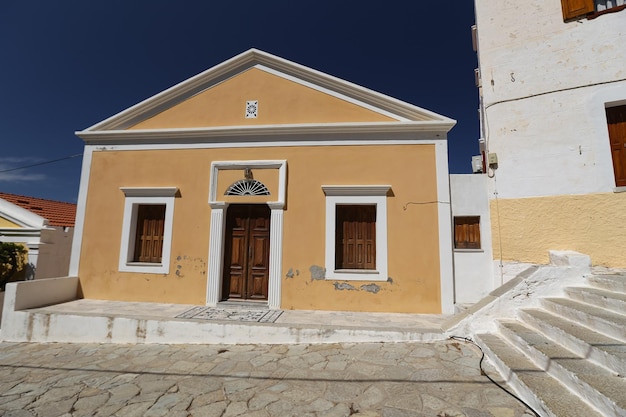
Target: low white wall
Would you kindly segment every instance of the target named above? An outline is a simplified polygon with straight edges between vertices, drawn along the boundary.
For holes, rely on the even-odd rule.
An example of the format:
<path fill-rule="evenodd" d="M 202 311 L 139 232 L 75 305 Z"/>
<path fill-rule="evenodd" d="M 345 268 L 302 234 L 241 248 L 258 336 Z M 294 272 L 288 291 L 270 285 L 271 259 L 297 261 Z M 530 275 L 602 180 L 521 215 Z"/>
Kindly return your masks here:
<path fill-rule="evenodd" d="M 20 311 L 28 309 L 51 305 L 78 299 L 78 277 L 64 277 L 8 283 L 4 295 L 4 304 L 2 308 L 2 314 L 0 332 L 0 339 L 5 341 L 24 340 L 25 336 L 29 331 L 28 314 Z"/>

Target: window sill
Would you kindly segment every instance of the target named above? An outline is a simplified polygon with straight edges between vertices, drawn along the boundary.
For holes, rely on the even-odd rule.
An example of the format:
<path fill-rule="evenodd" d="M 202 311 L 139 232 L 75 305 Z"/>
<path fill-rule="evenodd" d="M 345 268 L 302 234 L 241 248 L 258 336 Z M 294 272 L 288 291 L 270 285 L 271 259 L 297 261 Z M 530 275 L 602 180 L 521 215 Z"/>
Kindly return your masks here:
<path fill-rule="evenodd" d="M 145 273 L 164 274 L 168 273 L 168 266 L 160 263 L 131 262 L 133 263 L 127 263 L 119 268 L 119 272 L 128 272 Z"/>
<path fill-rule="evenodd" d="M 335 270 L 327 276 L 326 275 L 326 280 L 334 280 L 357 281 L 386 281 L 387 277 L 382 276 L 381 272 L 376 270 L 345 269 Z"/>
<path fill-rule="evenodd" d="M 455 247 L 454 252 L 457 253 L 484 253 L 484 249 L 456 249 Z"/>

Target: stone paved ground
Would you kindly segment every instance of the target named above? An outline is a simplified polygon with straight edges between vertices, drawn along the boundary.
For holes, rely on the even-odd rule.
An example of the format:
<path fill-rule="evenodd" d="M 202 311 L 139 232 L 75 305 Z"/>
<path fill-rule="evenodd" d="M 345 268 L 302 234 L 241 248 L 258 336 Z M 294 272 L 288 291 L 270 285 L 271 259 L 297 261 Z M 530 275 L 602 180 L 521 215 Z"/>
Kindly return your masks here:
<path fill-rule="evenodd" d="M 433 343 L 415 343 L 300 345 L 137 345 L 0 343 L 0 415 L 8 417 L 101 416 L 169 416 L 242 416 L 255 417 L 278 416 L 319 417 L 349 416 L 362 417 L 489 417 L 511 417 L 532 416 L 517 401 L 481 376 L 478 367 L 480 356 L 473 346 L 455 341 Z"/>

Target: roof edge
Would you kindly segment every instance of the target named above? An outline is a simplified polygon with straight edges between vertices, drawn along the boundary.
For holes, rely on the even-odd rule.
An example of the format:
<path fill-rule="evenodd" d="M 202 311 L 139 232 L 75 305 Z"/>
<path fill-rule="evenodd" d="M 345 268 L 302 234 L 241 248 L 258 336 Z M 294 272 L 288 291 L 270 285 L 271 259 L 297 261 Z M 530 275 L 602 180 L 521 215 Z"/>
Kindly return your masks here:
<path fill-rule="evenodd" d="M 337 92 L 346 96 L 413 121 L 426 121 L 437 120 L 443 122 L 455 121 L 444 116 L 339 78 L 254 48 L 252 48 L 183 81 L 81 131 L 88 132 L 124 129 L 143 120 L 200 92 L 209 87 L 225 80 L 246 68 L 259 64 L 286 74 Z"/>
<path fill-rule="evenodd" d="M 10 221 L 24 228 L 29 228 L 38 229 L 42 228 L 48 224 L 48 220 L 26 209 L 1 198 L 0 199 L 0 215 Z"/>

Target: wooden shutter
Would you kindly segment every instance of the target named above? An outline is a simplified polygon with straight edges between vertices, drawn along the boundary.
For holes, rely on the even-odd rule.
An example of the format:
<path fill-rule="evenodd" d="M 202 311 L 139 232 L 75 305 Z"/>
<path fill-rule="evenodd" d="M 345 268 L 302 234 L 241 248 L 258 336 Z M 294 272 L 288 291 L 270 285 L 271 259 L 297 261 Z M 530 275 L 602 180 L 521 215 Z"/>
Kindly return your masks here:
<path fill-rule="evenodd" d="M 455 248 L 458 249 L 481 249 L 480 232 L 480 216 L 460 216 L 458 217 L 454 217 L 454 226 Z"/>
<path fill-rule="evenodd" d="M 626 186 L 626 105 L 608 108 L 606 110 L 608 126 L 610 145 L 613 163 L 615 178 L 615 182 L 618 187 Z"/>
<path fill-rule="evenodd" d="M 165 205 L 139 205 L 137 212 L 137 227 L 135 245 L 134 262 L 160 263 L 162 259 L 163 240 L 164 236 L 165 210 Z"/>
<path fill-rule="evenodd" d="M 336 269 L 376 269 L 376 205 L 338 205 L 336 208 L 336 232 L 335 265 Z"/>
<path fill-rule="evenodd" d="M 562 5 L 563 17 L 565 21 L 577 18 L 586 15 L 595 11 L 595 7 L 594 0 L 562 0 Z"/>

